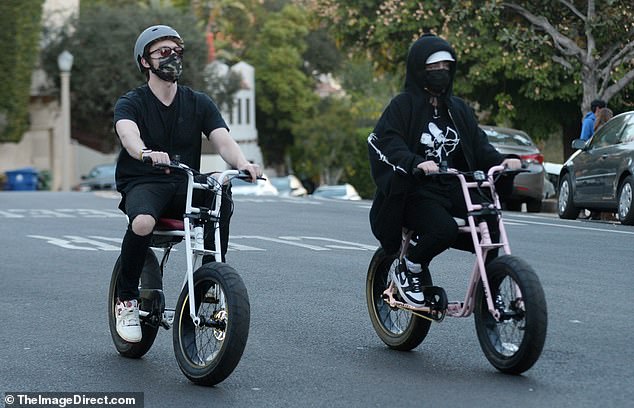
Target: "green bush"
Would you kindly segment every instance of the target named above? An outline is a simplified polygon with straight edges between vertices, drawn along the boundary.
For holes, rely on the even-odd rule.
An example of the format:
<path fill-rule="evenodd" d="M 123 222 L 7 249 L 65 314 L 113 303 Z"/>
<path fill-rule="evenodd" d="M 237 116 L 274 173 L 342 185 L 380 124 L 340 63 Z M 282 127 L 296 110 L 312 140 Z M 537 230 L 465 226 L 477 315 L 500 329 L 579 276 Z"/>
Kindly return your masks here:
<path fill-rule="evenodd" d="M 355 139 L 354 153 L 351 165 L 347 166 L 344 174 L 343 181 L 352 184 L 356 189 L 361 197 L 365 199 L 373 199 L 376 187 L 371 176 L 368 156 L 367 139 L 373 128 L 358 128 L 356 134 L 354 135 Z"/>
<path fill-rule="evenodd" d="M 0 91 L 0 142 L 19 142 L 29 126 L 28 107 L 30 100 L 31 74 L 34 68 L 37 56 L 38 41 L 41 33 L 41 20 L 43 0 L 1 0 L 0 5 L 0 51 L 1 56 L 0 63 Z"/>

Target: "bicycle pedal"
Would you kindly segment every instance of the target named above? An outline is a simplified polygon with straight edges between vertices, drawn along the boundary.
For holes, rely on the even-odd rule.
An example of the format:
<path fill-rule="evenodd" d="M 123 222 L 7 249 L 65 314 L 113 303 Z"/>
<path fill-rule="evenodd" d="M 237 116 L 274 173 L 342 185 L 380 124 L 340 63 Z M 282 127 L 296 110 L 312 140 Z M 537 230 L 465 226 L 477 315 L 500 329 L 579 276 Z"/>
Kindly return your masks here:
<path fill-rule="evenodd" d="M 433 286 L 423 287 L 423 292 L 427 305 L 434 311 L 443 313 L 447 310 L 448 306 L 448 298 L 445 291 L 442 287 Z"/>
<path fill-rule="evenodd" d="M 161 326 L 167 330 L 169 330 L 173 324 L 175 312 L 174 310 L 167 309 L 163 311 L 161 322 L 160 321 Z"/>

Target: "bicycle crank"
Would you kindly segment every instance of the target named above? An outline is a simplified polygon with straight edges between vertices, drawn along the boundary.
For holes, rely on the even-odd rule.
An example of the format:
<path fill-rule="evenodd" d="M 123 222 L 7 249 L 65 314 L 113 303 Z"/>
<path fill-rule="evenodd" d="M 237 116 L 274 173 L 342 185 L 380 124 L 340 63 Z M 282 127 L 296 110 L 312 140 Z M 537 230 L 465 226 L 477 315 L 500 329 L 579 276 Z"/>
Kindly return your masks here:
<path fill-rule="evenodd" d="M 443 320 L 446 315 L 448 304 L 448 299 L 446 293 L 443 288 L 434 286 L 424 287 L 423 291 L 425 299 L 425 305 L 420 307 L 416 307 L 408 304 L 396 298 L 397 293 L 393 281 L 382 294 L 382 298 L 392 308 L 406 310 L 420 317 L 430 320 L 439 322 Z"/>

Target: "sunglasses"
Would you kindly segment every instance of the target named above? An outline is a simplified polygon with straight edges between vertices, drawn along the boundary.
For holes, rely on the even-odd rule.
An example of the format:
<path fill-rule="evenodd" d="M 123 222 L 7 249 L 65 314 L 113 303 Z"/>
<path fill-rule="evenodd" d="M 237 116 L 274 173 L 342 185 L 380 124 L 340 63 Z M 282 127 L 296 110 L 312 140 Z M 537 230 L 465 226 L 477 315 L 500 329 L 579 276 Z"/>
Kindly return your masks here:
<path fill-rule="evenodd" d="M 179 57 L 183 57 L 184 49 L 184 48 L 179 46 L 173 47 L 164 46 L 148 53 L 153 58 L 164 58 L 169 56 L 173 53 L 176 53 Z"/>

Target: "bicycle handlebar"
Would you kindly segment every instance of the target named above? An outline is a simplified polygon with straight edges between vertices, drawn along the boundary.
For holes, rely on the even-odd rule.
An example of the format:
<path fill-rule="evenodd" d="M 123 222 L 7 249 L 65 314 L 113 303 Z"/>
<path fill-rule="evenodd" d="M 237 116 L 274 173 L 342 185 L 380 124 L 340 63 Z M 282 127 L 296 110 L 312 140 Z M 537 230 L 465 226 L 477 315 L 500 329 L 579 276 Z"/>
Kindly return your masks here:
<path fill-rule="evenodd" d="M 448 168 L 445 161 L 439 167 L 439 171 L 433 173 L 425 174 L 423 170 L 417 167 L 412 171 L 412 174 L 415 178 L 422 179 L 427 176 L 457 176 L 458 174 L 469 175 L 474 175 L 477 171 L 468 172 L 464 172 L 453 168 Z M 515 175 L 520 173 L 531 172 L 528 170 L 523 168 L 517 169 L 510 169 L 503 165 L 497 165 L 490 168 L 487 173 L 488 177 L 492 178 L 494 174 L 498 173 L 502 173 L 508 175 Z"/>
<path fill-rule="evenodd" d="M 151 157 L 143 157 L 143 162 L 154 166 L 158 168 L 171 168 L 186 172 L 191 174 L 194 176 L 206 176 L 209 174 L 204 174 L 197 170 L 192 168 L 185 164 L 177 160 L 173 160 L 168 164 L 153 164 Z M 231 170 L 220 173 L 226 173 L 226 175 L 232 175 L 237 178 L 247 181 L 251 181 L 251 176 L 249 172 L 244 170 Z M 256 179 L 261 180 L 265 180 L 267 179 L 259 175 Z M 229 174 L 234 172 L 234 174 Z"/>

